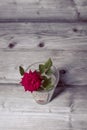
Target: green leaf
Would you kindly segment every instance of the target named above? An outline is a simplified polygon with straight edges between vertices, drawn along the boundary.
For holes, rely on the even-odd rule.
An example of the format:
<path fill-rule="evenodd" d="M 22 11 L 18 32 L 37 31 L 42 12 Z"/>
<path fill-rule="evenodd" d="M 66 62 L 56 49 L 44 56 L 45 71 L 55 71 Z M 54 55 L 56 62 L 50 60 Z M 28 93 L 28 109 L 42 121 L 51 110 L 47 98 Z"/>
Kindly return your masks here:
<path fill-rule="evenodd" d="M 19 66 L 19 71 L 21 75 L 24 75 L 24 70 L 22 66 Z"/>
<path fill-rule="evenodd" d="M 52 86 L 51 78 L 49 78 L 45 77 L 45 79 L 43 83 L 44 90 L 45 89 L 50 88 L 51 84 Z"/>
<path fill-rule="evenodd" d="M 50 57 L 46 63 L 45 62 L 45 67 L 46 69 L 50 69 L 52 65 L 52 61 Z"/>
<path fill-rule="evenodd" d="M 51 84 L 49 85 L 45 88 L 45 90 L 49 90 L 54 87 L 53 86 L 52 84 Z"/>
<path fill-rule="evenodd" d="M 45 66 L 42 64 L 40 64 L 39 67 L 39 71 L 42 73 L 46 72 L 45 71 Z"/>
<path fill-rule="evenodd" d="M 44 73 L 47 75 L 48 75 L 52 74 L 52 70 L 50 69 L 49 69 Z"/>

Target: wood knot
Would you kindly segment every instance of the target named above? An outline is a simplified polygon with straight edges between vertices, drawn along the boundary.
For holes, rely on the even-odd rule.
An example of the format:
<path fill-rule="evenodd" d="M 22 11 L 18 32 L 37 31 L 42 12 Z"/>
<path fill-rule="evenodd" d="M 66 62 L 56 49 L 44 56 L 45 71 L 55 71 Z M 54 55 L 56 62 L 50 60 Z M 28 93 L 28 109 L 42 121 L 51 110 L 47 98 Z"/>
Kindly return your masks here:
<path fill-rule="evenodd" d="M 75 32 L 77 32 L 79 30 L 76 28 L 71 29 Z"/>
<path fill-rule="evenodd" d="M 44 42 L 41 42 L 37 45 L 40 47 L 44 47 Z"/>
<path fill-rule="evenodd" d="M 11 42 L 13 43 L 9 43 L 8 47 L 11 48 L 12 48 L 18 43 L 14 42 Z"/>

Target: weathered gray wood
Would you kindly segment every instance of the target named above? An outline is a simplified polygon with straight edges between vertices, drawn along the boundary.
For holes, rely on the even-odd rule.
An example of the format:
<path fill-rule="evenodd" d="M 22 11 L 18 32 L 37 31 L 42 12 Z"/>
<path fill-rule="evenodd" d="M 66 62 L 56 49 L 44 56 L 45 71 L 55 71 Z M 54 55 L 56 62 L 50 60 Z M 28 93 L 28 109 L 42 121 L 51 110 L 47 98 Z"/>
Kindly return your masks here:
<path fill-rule="evenodd" d="M 85 0 L 25 0 L 0 0 L 0 22 L 21 22 L 25 21 L 26 23 L 0 23 L 0 83 L 7 83 L 5 84 L 0 84 L 0 130 L 45 130 L 43 129 L 50 130 L 87 130 L 87 67 L 87 23 L 64 23 L 64 21 L 76 21 L 87 20 L 87 1 Z M 61 75 L 61 80 L 63 80 L 65 84 L 71 84 L 77 86 L 66 86 L 64 90 L 60 86 L 56 88 L 55 94 L 56 96 L 49 104 L 45 105 L 38 105 L 33 99 L 31 94 L 27 92 L 25 93 L 22 87 L 18 85 L 12 85 L 11 83 L 19 84 L 21 76 L 19 74 L 19 65 L 22 65 L 25 69 L 32 63 L 39 61 L 44 61 L 51 57 L 55 66 L 57 67 L 58 71 L 62 69 L 67 71 L 66 73 Z M 62 21 L 62 23 L 57 23 L 58 21 Z M 32 23 L 27 23 L 29 20 Z M 80 86 L 85 84 L 86 86 Z M 59 95 L 59 90 L 61 92 Z"/>
<path fill-rule="evenodd" d="M 21 1 L 17 0 L 16 1 L 12 0 L 8 1 L 10 0 L 0 0 L 0 21 L 3 21 L 5 19 L 10 19 L 10 20 L 14 19 L 14 21 L 17 19 L 45 19 L 52 20 L 56 19 L 57 21 L 57 19 L 68 20 L 73 20 L 77 19 L 77 17 L 76 10 L 75 10 L 73 1 L 69 0 L 56 0 L 58 1 L 50 0 L 24 0 L 26 1 L 22 0 Z"/>
<path fill-rule="evenodd" d="M 14 130 L 14 129 L 18 130 L 19 129 L 30 129 L 34 130 L 34 129 L 38 130 L 42 130 L 46 129 L 47 130 L 51 130 L 55 127 L 56 130 L 59 130 L 60 128 L 65 130 L 69 130 L 69 114 L 70 110 L 68 101 L 69 99 L 70 94 L 69 93 L 65 93 L 64 95 L 59 96 L 59 100 L 57 100 L 57 98 L 48 104 L 46 105 L 38 105 L 34 100 L 29 92 L 25 93 L 22 87 L 21 87 L 14 85 L 9 85 L 3 86 L 5 85 L 0 85 L 0 129 L 4 130 L 5 128 L 6 130 L 10 129 Z M 62 97 L 62 104 L 60 101 Z M 65 109 L 62 109 L 63 108 Z"/>
<path fill-rule="evenodd" d="M 74 0 L 74 1 L 77 5 L 78 6 L 87 6 L 87 0 Z"/>
<path fill-rule="evenodd" d="M 45 44 L 44 45 L 44 49 L 49 49 L 66 50 L 87 50 L 87 24 L 85 23 L 50 23 L 15 23 L 11 23 L 3 24 L 4 23 L 0 24 L 0 48 L 8 50 L 9 49 L 9 45 L 10 43 L 14 45 L 13 46 L 12 50 L 17 49 L 15 50 L 26 49 L 39 49 L 38 45 L 41 43 Z"/>
<path fill-rule="evenodd" d="M 28 113 L 33 114 L 33 112 L 37 114 L 38 113 L 43 113 L 41 114 L 45 113 L 57 115 L 55 114 L 59 113 L 60 117 L 56 117 L 59 118 L 62 120 L 68 121 L 69 119 L 68 115 L 69 117 L 70 109 L 71 109 L 69 105 L 70 104 L 70 100 L 71 92 L 67 91 L 67 92 L 60 95 L 59 95 L 58 99 L 57 97 L 50 102 L 49 104 L 43 105 L 39 105 L 35 102 L 31 93 L 29 92 L 25 92 L 22 86 L 17 85 L 11 85 L 13 84 L 8 85 L 0 85 L 0 110 L 2 111 L 6 111 L 4 110 L 11 112 L 22 112 L 20 113 L 25 112 L 26 114 Z M 56 91 L 56 93 L 57 95 L 58 91 L 61 91 L 59 90 L 63 88 L 57 88 Z M 61 113 L 62 115 L 64 112 L 65 114 L 63 118 L 63 114 L 61 117 Z M 62 102 L 59 101 L 62 99 Z"/>
<path fill-rule="evenodd" d="M 73 103 L 72 108 L 72 116 L 71 114 L 72 118 L 71 120 L 73 128 L 74 129 L 78 128 L 76 127 L 81 128 L 82 126 L 82 129 L 87 129 L 87 86 L 85 86 L 84 88 L 83 86 L 83 90 L 81 87 L 75 87 L 77 88 L 73 89 L 73 93 L 74 93 L 72 97 L 72 105 Z"/>
<path fill-rule="evenodd" d="M 82 20 L 87 20 L 87 0 L 74 0 L 77 11 L 78 15 L 78 19 L 81 21 Z"/>
<path fill-rule="evenodd" d="M 64 51 L 46 51 L 38 50 L 40 51 L 34 51 L 30 50 L 28 51 L 1 51 L 0 54 L 0 82 L 4 83 L 6 82 L 13 83 L 18 83 L 20 78 L 21 78 L 19 72 L 19 66 L 22 65 L 23 65 L 25 69 L 32 63 L 39 61 L 44 61 L 50 57 L 52 58 L 54 65 L 59 69 L 57 70 L 64 69 L 66 70 L 66 74 L 62 77 L 66 84 L 74 84 L 82 85 L 87 84 L 87 78 L 86 80 L 87 74 L 87 68 L 86 70 L 87 64 L 87 53 L 82 52 Z"/>
<path fill-rule="evenodd" d="M 47 130 L 53 130 L 54 126 L 56 130 L 75 130 L 75 129 L 79 130 L 83 130 L 87 129 L 87 99 L 87 93 L 86 95 L 87 86 L 66 86 L 64 90 L 59 94 L 58 95 L 60 89 L 62 89 L 60 86 L 56 88 L 56 97 L 49 103 L 45 105 L 40 105 L 35 102 L 31 94 L 32 93 L 26 92 L 24 91 L 22 86 L 15 85 L 9 84 L 11 85 L 1 85 L 0 83 L 0 129 L 3 130 L 10 130 L 8 129 L 17 130 L 26 130 L 31 129 L 42 130 L 46 129 Z M 80 103 L 79 105 L 79 101 L 81 101 Z"/>
<path fill-rule="evenodd" d="M 11 0 L 0 0 L 0 22 L 15 21 L 41 21 L 60 21 L 58 20 L 67 21 L 76 21 L 87 20 L 87 1 L 85 0 L 54 0 L 56 1 L 52 0 L 21 0 L 22 1 L 16 0 L 17 1 Z"/>
<path fill-rule="evenodd" d="M 18 83 L 20 77 L 18 71 L 19 65 L 23 65 L 26 68 L 32 63 L 40 61 L 44 61 L 48 59 L 47 58 L 51 57 L 54 63 L 59 70 L 61 69 L 65 69 L 66 73 L 62 78 L 65 82 L 67 84 L 74 84 L 83 85 L 87 84 L 87 78 L 86 80 L 87 74 L 87 51 L 86 53 L 87 47 L 87 24 L 81 23 L 69 23 L 27 23 L 29 24 L 23 23 L 8 23 L 6 24 L 0 24 L 0 82 L 5 83 L 9 82 L 10 83 Z M 43 46 L 42 48 L 39 46 Z"/>

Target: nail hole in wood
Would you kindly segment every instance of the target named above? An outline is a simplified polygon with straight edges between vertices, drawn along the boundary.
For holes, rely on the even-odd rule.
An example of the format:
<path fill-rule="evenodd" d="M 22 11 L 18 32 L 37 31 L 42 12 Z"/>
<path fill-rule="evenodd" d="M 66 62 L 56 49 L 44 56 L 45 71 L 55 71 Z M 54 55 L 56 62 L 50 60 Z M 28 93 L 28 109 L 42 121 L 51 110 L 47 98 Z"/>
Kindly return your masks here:
<path fill-rule="evenodd" d="M 44 47 L 44 42 L 41 42 L 41 44 L 40 42 L 38 46 L 40 47 Z"/>
<path fill-rule="evenodd" d="M 8 47 L 11 48 L 12 48 L 18 43 L 14 42 L 13 43 L 9 43 Z"/>
<path fill-rule="evenodd" d="M 73 27 L 73 31 L 76 32 L 79 30 L 75 28 L 74 29 Z"/>

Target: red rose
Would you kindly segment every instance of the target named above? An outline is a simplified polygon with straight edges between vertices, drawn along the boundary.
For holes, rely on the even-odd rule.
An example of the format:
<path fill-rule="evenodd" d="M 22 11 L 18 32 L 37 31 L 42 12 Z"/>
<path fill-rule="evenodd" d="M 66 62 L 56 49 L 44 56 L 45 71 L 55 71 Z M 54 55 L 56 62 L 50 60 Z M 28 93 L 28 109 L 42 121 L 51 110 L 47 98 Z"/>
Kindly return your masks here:
<path fill-rule="evenodd" d="M 33 73 L 30 69 L 29 73 L 24 73 L 23 77 L 21 81 L 22 86 L 24 86 L 25 91 L 32 91 L 30 92 L 38 90 L 38 88 L 40 88 L 42 82 L 42 78 L 39 72 L 35 71 Z"/>

